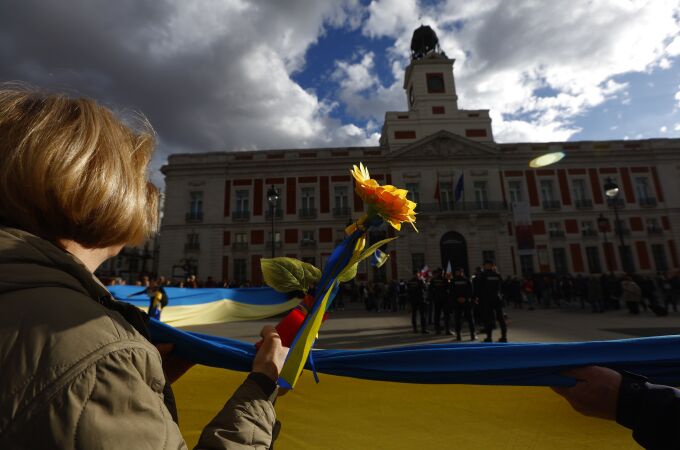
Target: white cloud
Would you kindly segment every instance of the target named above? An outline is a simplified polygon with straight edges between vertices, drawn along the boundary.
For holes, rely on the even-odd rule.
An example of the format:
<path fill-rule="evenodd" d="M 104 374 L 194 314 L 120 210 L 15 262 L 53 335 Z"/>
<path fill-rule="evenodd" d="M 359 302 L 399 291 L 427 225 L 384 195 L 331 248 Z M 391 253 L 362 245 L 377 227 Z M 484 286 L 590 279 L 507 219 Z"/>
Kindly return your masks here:
<path fill-rule="evenodd" d="M 674 126 L 674 131 L 680 131 L 680 121 L 678 124 L 677 122 Z"/>
<path fill-rule="evenodd" d="M 618 75 L 633 72 L 644 72 L 671 65 L 668 58 L 680 52 L 680 27 L 676 18 L 680 12 L 680 6 L 673 0 L 592 1 L 584 0 L 544 2 L 538 3 L 533 0 L 469 2 L 450 0 L 442 4 L 423 7 L 413 13 L 413 1 L 373 0 L 363 31 L 368 36 L 388 36 L 396 39 L 390 53 L 392 61 L 405 67 L 412 30 L 420 23 L 429 24 L 437 31 L 443 51 L 456 59 L 455 72 L 460 106 L 466 108 L 489 108 L 495 112 L 494 125 L 495 137 L 500 141 L 528 140 L 532 141 L 566 139 L 578 131 L 573 122 L 590 109 L 619 96 L 623 105 L 630 102 L 623 85 L 614 79 Z M 403 109 L 405 104 L 403 97 L 394 96 L 393 109 Z M 548 97 L 536 95 L 536 90 L 547 88 L 557 93 Z M 378 92 L 369 98 L 379 99 Z"/>
<path fill-rule="evenodd" d="M 664 133 L 666 133 L 668 129 L 667 128 L 666 126 L 662 126 L 661 128 L 660 126 L 659 132 L 663 134 Z"/>
<path fill-rule="evenodd" d="M 676 108 L 680 108 L 680 87 L 679 85 L 679 90 L 675 93 L 674 98 L 676 101 Z"/>

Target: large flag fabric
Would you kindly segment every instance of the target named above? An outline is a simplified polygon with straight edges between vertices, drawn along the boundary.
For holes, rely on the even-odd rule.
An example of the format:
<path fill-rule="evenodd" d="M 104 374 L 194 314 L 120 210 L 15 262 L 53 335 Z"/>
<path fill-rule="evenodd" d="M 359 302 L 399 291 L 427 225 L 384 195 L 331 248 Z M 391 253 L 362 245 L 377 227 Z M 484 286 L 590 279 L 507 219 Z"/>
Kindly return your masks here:
<path fill-rule="evenodd" d="M 460 201 L 461 198 L 463 194 L 464 188 L 464 175 L 462 172 L 461 175 L 456 185 L 454 194 L 456 202 Z"/>
<path fill-rule="evenodd" d="M 167 306 L 162 310 L 161 321 L 173 326 L 205 325 L 209 324 L 262 319 L 283 313 L 295 307 L 301 300 L 268 288 L 211 289 L 207 288 L 200 289 L 166 287 L 165 289 L 169 302 Z M 115 299 L 133 304 L 146 312 L 149 305 L 149 295 L 139 292 L 145 287 L 135 286 L 109 286 L 108 289 Z"/>

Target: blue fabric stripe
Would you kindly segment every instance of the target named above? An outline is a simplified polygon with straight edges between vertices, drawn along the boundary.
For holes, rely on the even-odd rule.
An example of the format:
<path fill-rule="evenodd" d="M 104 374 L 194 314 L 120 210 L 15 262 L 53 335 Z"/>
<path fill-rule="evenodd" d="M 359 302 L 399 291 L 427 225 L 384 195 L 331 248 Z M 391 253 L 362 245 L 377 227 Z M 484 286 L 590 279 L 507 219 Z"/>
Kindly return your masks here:
<path fill-rule="evenodd" d="M 573 379 L 560 375 L 565 369 L 594 364 L 632 372 L 646 376 L 653 382 L 680 387 L 680 336 L 663 336 L 659 337 L 603 341 L 564 343 L 456 344 L 437 344 L 365 350 L 313 350 L 316 372 L 371 380 L 431 384 L 466 384 L 540 386 L 568 386 L 574 383 Z M 151 319 L 150 328 L 153 342 L 172 342 L 180 356 L 204 365 L 242 371 L 250 371 L 255 351 L 253 344 L 230 339 L 182 331 Z"/>
<path fill-rule="evenodd" d="M 278 292 L 268 287 L 258 288 L 240 288 L 232 289 L 202 288 L 196 289 L 167 287 L 165 291 L 169 299 L 169 306 L 177 306 L 198 305 L 226 299 L 245 304 L 256 305 L 274 305 L 284 303 L 290 298 L 287 294 Z M 149 298 L 145 293 L 128 297 L 129 295 L 140 292 L 145 287 L 135 286 L 109 286 L 108 288 L 112 295 L 118 300 L 127 302 L 139 307 L 146 308 L 149 304 Z"/>

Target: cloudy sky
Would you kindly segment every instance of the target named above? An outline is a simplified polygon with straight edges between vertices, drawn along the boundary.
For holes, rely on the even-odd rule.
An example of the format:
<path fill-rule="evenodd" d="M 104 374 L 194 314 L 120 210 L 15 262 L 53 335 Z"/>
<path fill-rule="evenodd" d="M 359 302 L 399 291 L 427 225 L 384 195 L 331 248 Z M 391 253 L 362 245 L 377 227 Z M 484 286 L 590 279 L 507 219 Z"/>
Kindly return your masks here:
<path fill-rule="evenodd" d="M 680 0 L 459 0 L 437 1 L 391 0 L 0 0 L 0 81 L 19 80 L 96 97 L 117 110 L 140 110 L 149 117 L 159 136 L 159 152 L 154 164 L 157 168 L 169 153 L 243 149 L 288 148 L 377 144 L 385 111 L 407 108 L 402 85 L 412 31 L 421 24 L 431 25 L 438 33 L 442 49 L 453 59 L 460 107 L 491 109 L 495 136 L 499 142 L 680 137 Z"/>

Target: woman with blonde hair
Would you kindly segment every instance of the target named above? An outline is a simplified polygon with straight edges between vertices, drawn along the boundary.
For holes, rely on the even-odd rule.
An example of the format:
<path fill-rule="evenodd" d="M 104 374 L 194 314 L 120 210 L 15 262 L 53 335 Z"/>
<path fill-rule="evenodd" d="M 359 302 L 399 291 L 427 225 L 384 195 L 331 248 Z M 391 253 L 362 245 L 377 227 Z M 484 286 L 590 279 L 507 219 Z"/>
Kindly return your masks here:
<path fill-rule="evenodd" d="M 17 85 L 0 85 L 0 448 L 174 449 L 186 447 L 179 430 L 170 383 L 188 367 L 187 363 L 173 367 L 148 340 L 144 313 L 131 306 L 115 301 L 93 273 L 102 262 L 118 253 L 124 245 L 140 243 L 154 233 L 157 225 L 158 190 L 147 180 L 147 167 L 154 148 L 154 134 L 148 123 L 141 118 L 127 126 L 108 109 L 90 99 L 47 93 Z M 196 448 L 270 448 L 276 419 L 273 404 L 277 392 L 276 381 L 286 352 L 272 326 L 262 329 L 264 342 L 253 363 L 253 371 L 212 421 L 204 429 Z"/>

